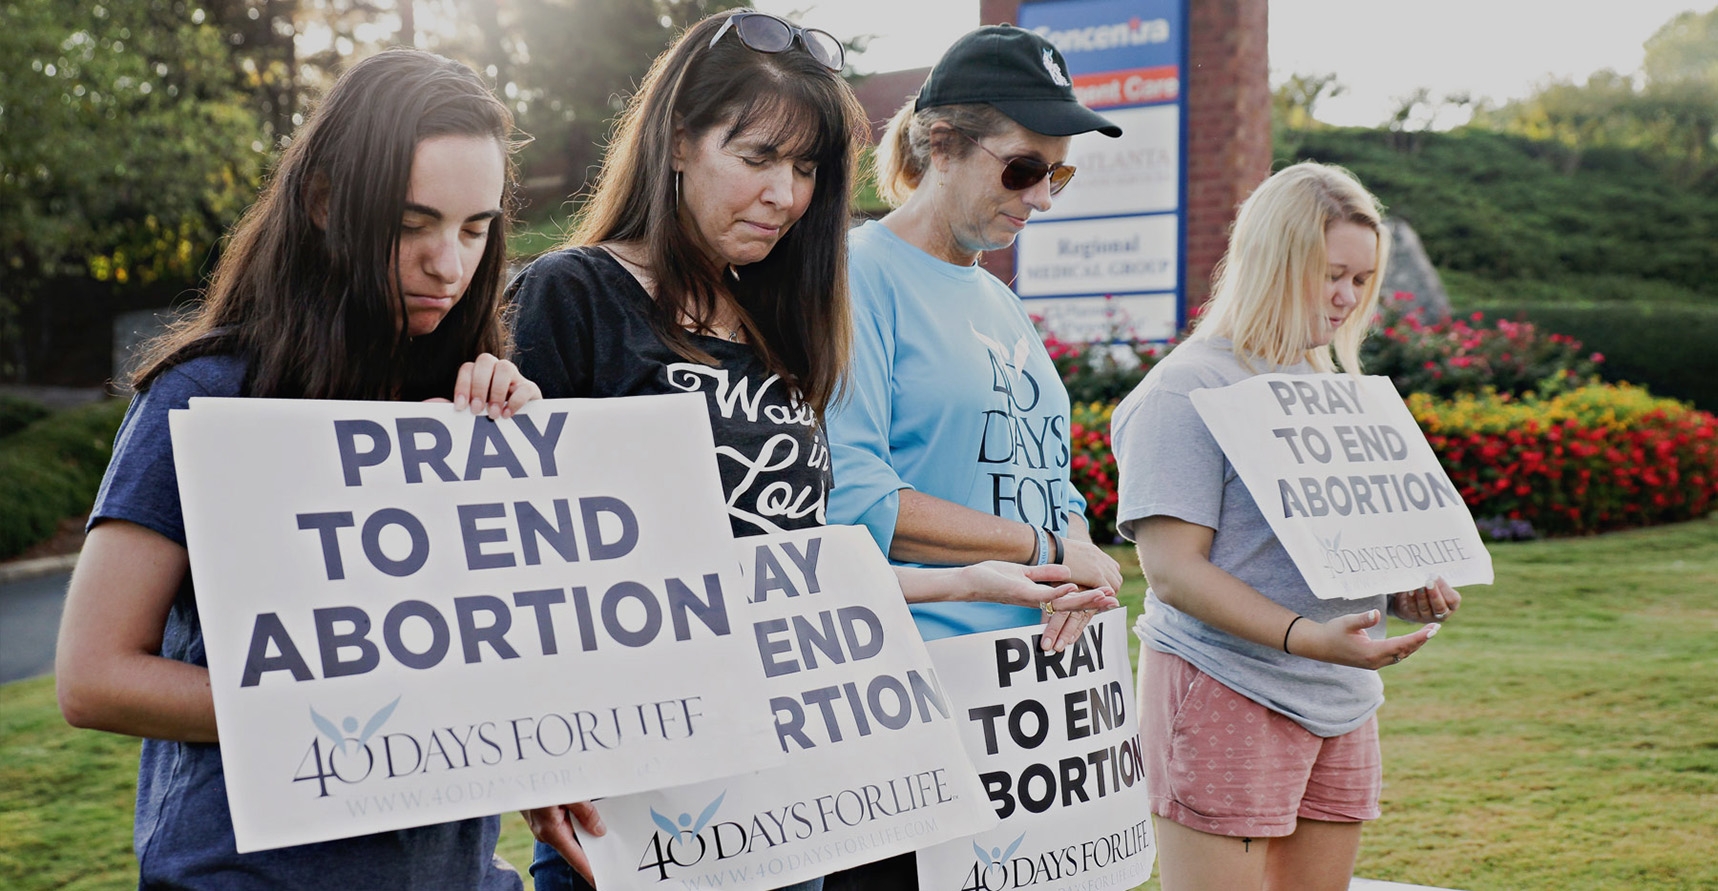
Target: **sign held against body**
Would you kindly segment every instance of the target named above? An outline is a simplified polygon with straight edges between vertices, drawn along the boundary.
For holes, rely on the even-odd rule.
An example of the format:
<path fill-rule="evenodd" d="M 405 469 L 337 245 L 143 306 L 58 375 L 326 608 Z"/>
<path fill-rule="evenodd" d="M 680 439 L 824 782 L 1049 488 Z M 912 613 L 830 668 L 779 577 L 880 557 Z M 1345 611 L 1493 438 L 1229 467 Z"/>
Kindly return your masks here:
<path fill-rule="evenodd" d="M 1439 575 L 1455 586 L 1492 583 L 1492 564 L 1466 505 L 1388 378 L 1374 376 L 1265 374 L 1222 388 L 1195 390 L 1190 399 L 1315 594 L 1322 598 L 1354 598 L 1414 589 Z"/>
<path fill-rule="evenodd" d="M 733 612 L 736 633 L 756 643 L 746 671 L 735 681 L 767 697 L 774 715 L 775 741 L 787 759 L 781 766 L 745 775 L 597 801 L 608 833 L 582 839 L 601 889 L 689 888 L 771 889 L 987 829 L 997 822 L 959 736 L 960 715 L 944 694 L 888 563 L 866 530 L 845 525 L 739 539 L 733 546 L 746 573 L 743 604 Z"/>
<path fill-rule="evenodd" d="M 936 640 L 927 645 L 960 718 L 962 740 L 978 770 L 987 800 L 1002 823 L 987 832 L 923 849 L 917 854 L 919 885 L 927 891 L 996 891 L 1025 887 L 1047 889 L 1130 888 L 1148 879 L 1155 856 L 1136 715 L 1133 711 L 1125 609 L 1096 615 L 1076 642 L 1058 655 L 1041 651 L 1038 625 Z"/>
<path fill-rule="evenodd" d="M 686 671 L 687 666 L 734 665 L 748 656 L 752 641 L 733 613 L 743 601 L 703 396 L 537 401 L 512 419 L 495 422 L 441 404 L 201 398 L 171 418 L 180 489 L 237 844 L 241 851 L 266 849 L 706 779 L 779 761 L 763 703 L 712 671 Z"/>

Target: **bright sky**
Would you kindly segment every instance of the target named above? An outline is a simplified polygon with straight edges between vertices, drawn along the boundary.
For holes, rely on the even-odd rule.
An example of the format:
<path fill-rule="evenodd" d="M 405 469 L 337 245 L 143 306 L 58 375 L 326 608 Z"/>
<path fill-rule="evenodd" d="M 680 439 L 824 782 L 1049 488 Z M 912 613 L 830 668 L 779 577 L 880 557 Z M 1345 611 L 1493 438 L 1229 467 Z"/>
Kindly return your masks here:
<path fill-rule="evenodd" d="M 1423 85 L 1435 99 L 1461 90 L 1499 102 L 1526 95 L 1536 83 L 1555 76 L 1579 80 L 1604 67 L 1631 74 L 1641 67 L 1643 41 L 1678 12 L 1711 9 L 1711 0 L 1349 0 L 1272 0 L 1270 7 L 1270 63 L 1273 84 L 1293 73 L 1335 73 L 1348 93 L 1321 103 L 1317 116 L 1331 123 L 1368 126 L 1380 124 L 1396 106 L 1396 99 Z M 865 33 L 878 34 L 857 64 L 862 72 L 930 66 L 954 39 L 978 23 L 978 0 L 756 0 L 756 8 L 797 17 L 802 24 L 820 27 L 844 39 Z M 1453 115 L 1438 125 L 1460 123 Z"/>

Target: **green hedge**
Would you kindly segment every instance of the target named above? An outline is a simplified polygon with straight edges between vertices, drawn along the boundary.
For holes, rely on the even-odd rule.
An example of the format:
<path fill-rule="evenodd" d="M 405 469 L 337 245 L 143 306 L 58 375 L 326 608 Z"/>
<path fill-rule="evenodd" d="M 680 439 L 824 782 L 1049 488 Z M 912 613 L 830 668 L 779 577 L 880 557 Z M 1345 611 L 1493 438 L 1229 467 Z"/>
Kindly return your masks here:
<path fill-rule="evenodd" d="M 1438 271 L 1457 314 L 1476 308 L 1501 303 L 1611 304 L 1626 303 L 1685 304 L 1718 303 L 1718 299 L 1671 282 L 1614 275 L 1577 276 L 1554 279 L 1489 279 L 1458 270 L 1442 269 Z"/>
<path fill-rule="evenodd" d="M 1603 353 L 1600 375 L 1607 381 L 1643 384 L 1655 395 L 1687 401 L 1704 410 L 1718 413 L 1718 306 L 1639 303 L 1627 304 L 1550 305 L 1533 303 L 1499 303 L 1480 307 L 1489 318 L 1526 318 L 1543 330 L 1570 335 L 1583 343 L 1585 350 Z"/>
<path fill-rule="evenodd" d="M 5 437 L 20 431 L 51 413 L 46 407 L 32 400 L 7 394 L 0 393 L 0 437 Z"/>
<path fill-rule="evenodd" d="M 52 534 L 60 520 L 90 508 L 111 454 L 113 441 L 127 404 L 125 400 L 109 400 L 64 411 L 39 421 L 0 442 L 0 559 L 11 557 Z"/>
<path fill-rule="evenodd" d="M 1718 252 L 1711 248 L 1718 233 L 1718 177 L 1709 176 L 1691 185 L 1680 184 L 1648 155 L 1623 148 L 1588 151 L 1572 174 L 1563 172 L 1566 152 L 1559 143 L 1535 141 L 1469 127 L 1442 133 L 1393 134 L 1369 129 L 1334 129 L 1295 133 L 1275 147 L 1277 166 L 1300 159 L 1345 165 L 1386 204 L 1390 214 L 1411 222 L 1437 268 L 1471 273 L 1484 279 L 1548 281 L 1610 277 L 1665 282 L 1709 298 L 1718 295 Z"/>

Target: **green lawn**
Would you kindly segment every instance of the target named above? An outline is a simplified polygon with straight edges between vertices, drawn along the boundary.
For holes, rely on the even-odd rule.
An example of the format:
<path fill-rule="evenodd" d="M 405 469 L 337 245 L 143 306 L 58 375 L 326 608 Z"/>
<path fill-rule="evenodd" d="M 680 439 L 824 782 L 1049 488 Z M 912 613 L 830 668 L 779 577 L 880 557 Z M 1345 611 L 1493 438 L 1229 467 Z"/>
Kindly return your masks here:
<path fill-rule="evenodd" d="M 1718 517 L 1699 522 L 1585 539 L 1494 546 L 1499 584 L 1471 590 L 1458 619 L 1425 650 L 1387 674 L 1389 700 L 1382 714 L 1386 767 L 1385 816 L 1368 829 L 1357 873 L 1368 877 L 1462 889 L 1718 888 L 1718 670 Z M 66 728 L 54 707 L 51 678 L 0 686 L 0 887 L 18 889 L 135 887 L 129 840 L 135 741 Z M 506 822 L 501 854 L 522 868 L 529 860 L 529 836 L 516 814 Z M 1135 612 L 1143 591 L 1130 554 L 1117 552 L 1131 573 L 1123 598 Z"/>

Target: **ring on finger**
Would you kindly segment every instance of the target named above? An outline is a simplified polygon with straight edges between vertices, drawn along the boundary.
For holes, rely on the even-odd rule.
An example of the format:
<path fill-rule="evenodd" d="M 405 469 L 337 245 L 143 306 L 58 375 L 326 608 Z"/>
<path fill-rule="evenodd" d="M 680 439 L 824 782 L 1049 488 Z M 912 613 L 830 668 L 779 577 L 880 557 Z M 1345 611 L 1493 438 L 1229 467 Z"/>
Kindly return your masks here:
<path fill-rule="evenodd" d="M 1048 600 L 1041 603 L 1041 608 L 1046 615 L 1054 615 L 1056 611 L 1053 600 Z"/>
<path fill-rule="evenodd" d="M 1393 664 L 1397 664 L 1403 661 L 1403 657 L 1401 653 L 1392 654 Z"/>

